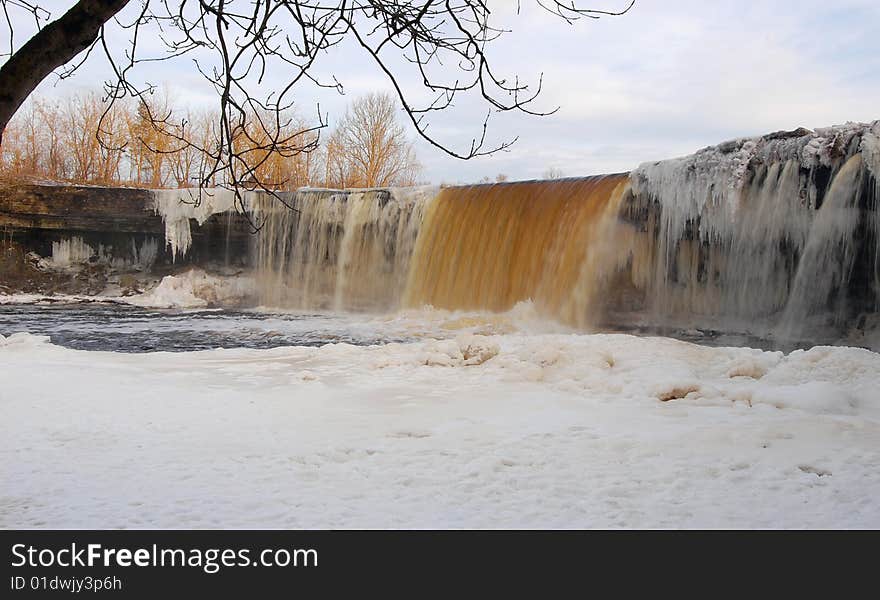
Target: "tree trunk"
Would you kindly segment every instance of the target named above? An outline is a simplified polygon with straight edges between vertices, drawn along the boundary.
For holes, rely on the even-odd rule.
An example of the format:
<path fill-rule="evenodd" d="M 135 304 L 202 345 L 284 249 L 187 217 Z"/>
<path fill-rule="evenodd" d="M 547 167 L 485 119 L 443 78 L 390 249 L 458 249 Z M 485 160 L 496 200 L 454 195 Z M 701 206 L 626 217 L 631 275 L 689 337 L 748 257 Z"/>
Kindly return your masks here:
<path fill-rule="evenodd" d="M 98 36 L 102 25 L 128 4 L 129 0 L 80 0 L 61 17 L 46 26 L 14 53 L 0 69 L 0 143 L 2 143 L 2 133 L 9 121 L 24 101 L 33 91 L 52 71 L 68 62 L 92 44 Z"/>

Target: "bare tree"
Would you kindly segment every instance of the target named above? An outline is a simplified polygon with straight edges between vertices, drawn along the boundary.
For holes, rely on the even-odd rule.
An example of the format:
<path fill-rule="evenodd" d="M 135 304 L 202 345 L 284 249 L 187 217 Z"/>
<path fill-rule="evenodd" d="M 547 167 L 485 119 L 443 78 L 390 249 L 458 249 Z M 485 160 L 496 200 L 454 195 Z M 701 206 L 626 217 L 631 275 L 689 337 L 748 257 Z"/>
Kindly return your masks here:
<path fill-rule="evenodd" d="M 265 189 L 277 190 L 291 190 L 306 184 L 311 180 L 311 152 L 281 152 L 271 146 L 269 136 L 288 137 L 297 147 L 318 146 L 318 133 L 309 130 L 308 124 L 290 109 L 277 124 L 282 130 L 269 132 L 255 123 L 259 122 L 270 123 L 273 117 L 265 112 L 252 120 L 248 129 L 242 130 L 234 145 L 235 152 L 243 158 L 243 166 L 248 169 L 255 184 Z"/>
<path fill-rule="evenodd" d="M 7 142 L 3 146 L 3 153 L 4 171 L 8 174 L 32 176 L 39 174 L 41 163 L 41 144 L 38 138 L 38 127 L 37 123 L 39 116 L 35 106 L 31 103 L 20 112 L 16 121 L 7 128 L 6 135 Z"/>
<path fill-rule="evenodd" d="M 353 176 L 350 170 L 350 164 L 346 159 L 341 130 L 335 129 L 328 137 L 324 147 L 323 156 L 323 185 L 326 187 L 334 187 L 345 188 L 350 186 L 353 180 Z"/>
<path fill-rule="evenodd" d="M 188 109 L 183 117 L 175 126 L 175 136 L 188 141 L 175 151 L 169 154 L 168 160 L 172 177 L 175 185 L 180 188 L 189 187 L 193 184 L 193 180 L 199 171 L 199 164 L 200 154 L 195 150 L 195 145 L 205 145 L 210 136 L 210 126 L 214 119 L 210 114 L 205 113 L 197 114 Z M 196 136 L 201 136 L 200 140 L 196 141 Z"/>
<path fill-rule="evenodd" d="M 78 94 L 67 99 L 62 109 L 62 140 L 69 152 L 72 160 L 71 169 L 71 178 L 77 181 L 92 181 L 96 178 L 102 148 L 94 134 L 102 117 L 103 107 L 99 99 L 93 94 Z"/>
<path fill-rule="evenodd" d="M 8 125 L 2 149 L 2 163 L 0 167 L 5 175 L 16 177 L 38 177 L 59 180 L 66 178 L 70 162 L 69 149 L 62 141 L 62 126 L 61 111 L 58 104 L 37 98 L 27 103 L 17 114 L 15 119 Z"/>
<path fill-rule="evenodd" d="M 554 167 L 549 167 L 542 175 L 542 179 L 550 180 L 564 178 L 564 173 L 561 169 Z"/>
<path fill-rule="evenodd" d="M 420 170 L 412 145 L 407 138 L 405 131 L 396 118 L 397 108 L 392 95 L 373 93 L 359 98 L 351 104 L 334 133 L 334 144 L 343 163 L 340 170 L 346 175 L 343 181 L 333 181 L 332 185 L 363 187 L 377 187 L 395 185 L 412 185 Z"/>
<path fill-rule="evenodd" d="M 148 184 L 151 188 L 159 188 L 164 186 L 170 175 L 170 165 L 172 156 L 181 152 L 183 148 L 191 145 L 183 126 L 183 120 L 178 124 L 169 117 L 173 114 L 172 101 L 166 89 L 161 92 L 142 98 L 130 112 L 128 122 L 129 137 L 121 146 L 127 146 L 130 154 L 137 165 L 137 181 Z M 112 131 L 104 121 L 101 125 L 101 138 L 110 149 L 120 145 L 107 143 L 107 134 Z M 161 127 L 156 127 L 154 119 L 154 115 L 165 115 L 168 123 Z M 145 173 L 149 176 L 142 178 Z"/>
<path fill-rule="evenodd" d="M 51 178 L 57 180 L 62 180 L 68 177 L 69 162 L 65 146 L 62 141 L 63 136 L 61 111 L 57 102 L 51 102 L 44 99 L 36 99 L 34 103 L 39 116 L 42 129 L 44 135 L 43 146 L 46 156 L 45 161 L 41 170 Z"/>
<path fill-rule="evenodd" d="M 155 113 L 148 102 L 141 102 L 152 124 L 176 142 L 175 152 L 186 144 L 204 156 L 198 184 L 221 183 L 238 191 L 259 184 L 260 163 L 240 154 L 242 146 L 251 157 L 279 152 L 287 157 L 316 150 L 317 136 L 308 135 L 326 126 L 326 116 L 318 110 L 315 120 L 299 130 L 284 118 L 291 107 L 293 91 L 306 81 L 342 91 L 342 84 L 332 77 L 328 81 L 317 77 L 315 63 L 325 51 L 347 39 L 362 50 L 387 77 L 411 124 L 424 139 L 448 154 L 465 159 L 507 148 L 516 138 L 489 145 L 486 135 L 489 114 L 499 111 L 520 111 L 532 114 L 549 114 L 532 107 L 541 89 L 541 76 L 533 86 L 516 77 L 497 73 L 490 58 L 492 43 L 504 34 L 485 0 L 181 0 L 175 3 L 164 0 L 79 0 L 56 20 L 33 0 L 4 0 L 5 14 L 16 9 L 32 16 L 37 32 L 18 48 L 12 20 L 6 16 L 10 57 L 0 69 L 0 130 L 4 127 L 36 86 L 54 70 L 63 66 L 59 76 L 68 78 L 93 54 L 104 54 L 116 77 L 106 85 L 106 96 L 111 103 L 127 97 L 146 98 L 155 88 L 135 81 L 134 68 L 142 62 L 189 56 L 218 95 L 215 135 L 204 145 L 180 133 L 185 128 L 168 113 Z M 431 135 L 430 116 L 449 107 L 460 94 L 474 94 L 487 104 L 487 115 L 477 135 L 463 148 L 455 148 Z M 628 12 L 632 2 L 619 11 L 579 8 L 573 0 L 534 0 L 539 5 L 566 22 Z M 416 75 L 431 98 L 423 105 L 416 102 L 419 90 L 405 89 L 401 82 L 406 69 Z M 112 48 L 106 30 L 114 23 L 128 31 L 128 43 L 125 49 Z M 148 35 L 163 42 L 163 52 L 148 56 L 139 41 Z M 265 91 L 267 71 L 280 67 L 288 74 L 280 84 Z M 112 148 L 102 123 L 99 129 L 103 143 Z"/>

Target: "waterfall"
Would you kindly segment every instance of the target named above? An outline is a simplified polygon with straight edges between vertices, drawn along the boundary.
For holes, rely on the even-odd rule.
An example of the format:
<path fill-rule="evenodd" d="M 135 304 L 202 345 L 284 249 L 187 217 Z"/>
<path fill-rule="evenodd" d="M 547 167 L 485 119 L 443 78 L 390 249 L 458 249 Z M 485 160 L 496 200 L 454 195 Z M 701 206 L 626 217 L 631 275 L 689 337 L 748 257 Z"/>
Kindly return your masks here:
<path fill-rule="evenodd" d="M 804 129 L 734 140 L 680 158 L 643 164 L 629 174 L 464 186 L 353 190 L 304 189 L 282 194 L 248 193 L 244 205 L 257 229 L 250 256 L 262 305 L 294 309 L 386 312 L 428 305 L 449 310 L 502 311 L 529 300 L 542 315 L 581 329 L 609 328 L 705 329 L 791 339 L 833 339 L 877 325 L 880 300 L 880 121 L 870 124 L 852 123 L 813 131 Z M 233 193 L 222 190 L 204 190 L 198 202 L 192 190 L 157 192 L 154 209 L 165 219 L 166 240 L 175 255 L 185 253 L 191 239 L 190 223 L 233 208 Z"/>
<path fill-rule="evenodd" d="M 793 331 L 811 315 L 829 308 L 828 316 L 836 324 L 844 321 L 847 284 L 853 268 L 857 246 L 856 230 L 860 215 L 858 203 L 864 170 L 861 156 L 857 154 L 850 157 L 834 178 L 823 202 L 814 219 L 796 271 L 783 318 L 783 327 L 789 332 Z"/>
<path fill-rule="evenodd" d="M 428 209 L 417 244 L 405 298 L 407 306 L 431 305 L 449 309 L 504 311 L 523 300 L 532 300 L 541 312 L 574 325 L 587 326 L 590 322 L 604 269 L 615 262 L 614 239 L 602 226 L 614 223 L 619 202 L 628 186 L 625 174 L 541 182 L 524 182 L 444 188 Z"/>
<path fill-rule="evenodd" d="M 252 203 L 253 218 L 260 230 L 255 240 L 255 258 L 262 304 L 287 308 L 389 311 L 399 307 L 409 269 L 410 260 L 426 206 L 436 194 L 435 187 L 345 191 L 304 189 L 288 196 L 284 203 L 267 195 L 257 195 Z"/>

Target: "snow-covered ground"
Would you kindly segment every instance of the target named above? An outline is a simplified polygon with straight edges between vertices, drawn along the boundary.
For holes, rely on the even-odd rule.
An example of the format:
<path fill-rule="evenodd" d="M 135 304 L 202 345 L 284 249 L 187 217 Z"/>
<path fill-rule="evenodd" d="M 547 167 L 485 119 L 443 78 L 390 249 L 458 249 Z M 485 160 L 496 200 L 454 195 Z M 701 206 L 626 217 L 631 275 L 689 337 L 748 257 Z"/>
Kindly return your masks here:
<path fill-rule="evenodd" d="M 743 348 L 710 348 L 667 339 L 619 335 L 523 334 L 518 333 L 366 347 L 344 345 L 182 353 L 124 354 L 68 350 L 26 333 L 0 339 L 0 527 L 267 527 L 272 528 L 409 527 L 626 527 L 880 527 L 880 355 L 861 349 L 819 347 L 786 355 Z"/>

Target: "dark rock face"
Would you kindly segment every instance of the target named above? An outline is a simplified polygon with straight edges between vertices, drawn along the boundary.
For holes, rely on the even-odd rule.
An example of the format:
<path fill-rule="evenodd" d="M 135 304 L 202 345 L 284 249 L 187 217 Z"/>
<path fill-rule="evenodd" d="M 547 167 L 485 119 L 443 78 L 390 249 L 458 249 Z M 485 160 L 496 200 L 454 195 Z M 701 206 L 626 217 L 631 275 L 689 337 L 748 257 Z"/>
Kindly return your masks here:
<path fill-rule="evenodd" d="M 211 270 L 224 267 L 239 267 L 248 265 L 251 238 L 249 221 L 235 212 L 213 215 L 201 225 L 191 219 L 192 245 L 185 257 L 174 257 L 165 245 L 165 227 L 162 217 L 154 212 L 152 192 L 144 189 L 20 184 L 0 188 L 0 292 L 98 294 L 108 285 L 117 284 L 123 293 L 128 289 L 136 292 L 142 282 L 194 266 Z M 69 256 L 71 246 L 75 256 Z"/>
<path fill-rule="evenodd" d="M 47 186 L 26 184 L 7 187 L 0 192 L 0 228 L 17 230 L 36 230 L 78 232 L 107 232 L 134 233 L 162 235 L 164 228 L 161 218 L 153 213 L 151 192 L 143 189 L 76 186 Z"/>

